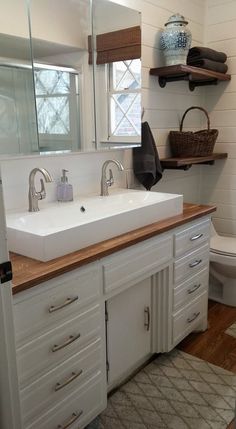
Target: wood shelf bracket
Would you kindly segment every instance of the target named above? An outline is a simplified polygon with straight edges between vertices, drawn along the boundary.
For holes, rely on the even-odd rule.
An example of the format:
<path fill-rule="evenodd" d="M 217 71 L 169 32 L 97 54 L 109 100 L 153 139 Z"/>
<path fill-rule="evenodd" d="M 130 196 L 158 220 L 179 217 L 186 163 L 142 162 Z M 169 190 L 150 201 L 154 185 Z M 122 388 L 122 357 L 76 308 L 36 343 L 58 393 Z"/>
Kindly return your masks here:
<path fill-rule="evenodd" d="M 198 164 L 205 165 L 214 165 L 216 160 L 225 159 L 227 158 L 227 153 L 213 153 L 212 155 L 200 157 L 176 158 L 170 158 L 160 159 L 163 170 L 166 169 L 175 169 L 187 171 L 188 170 L 194 165 Z"/>
<path fill-rule="evenodd" d="M 158 81 L 161 88 L 164 88 L 168 82 L 184 81 L 188 81 L 190 91 L 194 91 L 195 87 L 201 86 L 212 85 L 217 85 L 221 81 L 229 81 L 231 77 L 229 74 L 225 74 L 191 66 L 180 64 L 179 65 L 169 66 L 158 68 L 154 68 L 150 69 L 150 74 L 158 77 Z"/>

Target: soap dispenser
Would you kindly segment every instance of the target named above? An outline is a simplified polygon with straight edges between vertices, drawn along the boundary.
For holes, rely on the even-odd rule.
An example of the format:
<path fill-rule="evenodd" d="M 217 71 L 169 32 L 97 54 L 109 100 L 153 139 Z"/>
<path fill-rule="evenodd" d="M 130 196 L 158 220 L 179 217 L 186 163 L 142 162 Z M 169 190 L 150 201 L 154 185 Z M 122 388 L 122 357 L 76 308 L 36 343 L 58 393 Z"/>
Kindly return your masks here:
<path fill-rule="evenodd" d="M 72 185 L 68 183 L 68 178 L 65 174 L 69 171 L 65 169 L 62 170 L 62 174 L 61 181 L 58 183 L 57 188 L 57 200 L 60 201 L 64 202 L 73 201 L 73 190 Z"/>

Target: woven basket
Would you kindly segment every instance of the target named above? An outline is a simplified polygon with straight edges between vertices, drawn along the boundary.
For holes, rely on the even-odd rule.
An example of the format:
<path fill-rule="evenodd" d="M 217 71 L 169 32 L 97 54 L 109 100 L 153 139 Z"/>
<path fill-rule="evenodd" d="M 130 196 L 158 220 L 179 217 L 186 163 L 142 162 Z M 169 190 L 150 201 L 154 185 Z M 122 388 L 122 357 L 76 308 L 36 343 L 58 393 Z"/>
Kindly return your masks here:
<path fill-rule="evenodd" d="M 210 121 L 209 116 L 207 112 L 203 107 L 194 106 L 187 109 L 184 114 L 181 121 L 180 126 L 180 131 L 170 131 L 169 136 L 170 144 L 171 148 L 172 156 L 177 157 L 191 157 L 204 156 L 211 155 L 213 151 L 214 147 L 218 134 L 218 129 L 210 129 Z M 183 123 L 186 115 L 189 111 L 194 109 L 198 109 L 204 112 L 207 117 L 207 129 L 195 132 L 187 131 L 183 131 Z"/>

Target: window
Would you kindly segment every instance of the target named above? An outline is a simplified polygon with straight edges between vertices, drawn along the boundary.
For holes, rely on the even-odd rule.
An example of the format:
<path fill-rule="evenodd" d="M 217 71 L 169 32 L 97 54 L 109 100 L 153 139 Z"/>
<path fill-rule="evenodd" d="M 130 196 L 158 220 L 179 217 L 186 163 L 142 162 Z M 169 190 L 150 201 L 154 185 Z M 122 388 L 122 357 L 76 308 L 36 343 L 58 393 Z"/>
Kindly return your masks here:
<path fill-rule="evenodd" d="M 79 120 L 77 120 L 79 116 L 78 107 L 78 75 L 74 72 L 62 70 L 54 68 L 36 68 L 34 73 L 35 79 L 36 104 L 38 121 L 38 128 L 40 143 L 40 147 L 46 150 L 53 150 L 54 145 L 58 146 L 58 142 L 62 142 L 60 149 L 72 149 L 74 140 L 75 140 L 78 148 L 79 132 Z"/>
<path fill-rule="evenodd" d="M 114 140 L 118 137 L 133 138 L 141 136 L 141 126 L 140 122 L 141 112 L 141 59 L 133 59 L 135 60 L 130 60 L 115 62 L 109 64 L 109 87 L 108 94 L 109 116 L 109 138 Z"/>

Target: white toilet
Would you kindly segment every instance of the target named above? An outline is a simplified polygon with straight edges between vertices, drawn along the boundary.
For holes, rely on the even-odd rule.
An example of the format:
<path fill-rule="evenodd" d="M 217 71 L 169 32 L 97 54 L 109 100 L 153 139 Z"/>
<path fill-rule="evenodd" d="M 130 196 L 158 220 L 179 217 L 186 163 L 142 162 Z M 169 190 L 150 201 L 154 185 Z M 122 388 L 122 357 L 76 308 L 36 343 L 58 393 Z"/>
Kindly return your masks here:
<path fill-rule="evenodd" d="M 236 306 L 236 238 L 232 237 L 227 237 L 218 235 L 212 223 L 211 228 L 210 253 L 210 271 L 209 294 L 209 298 L 224 304 L 232 306 Z"/>

